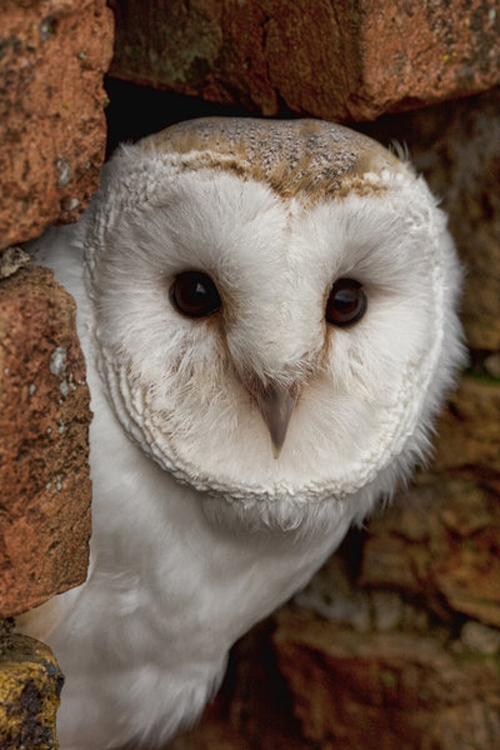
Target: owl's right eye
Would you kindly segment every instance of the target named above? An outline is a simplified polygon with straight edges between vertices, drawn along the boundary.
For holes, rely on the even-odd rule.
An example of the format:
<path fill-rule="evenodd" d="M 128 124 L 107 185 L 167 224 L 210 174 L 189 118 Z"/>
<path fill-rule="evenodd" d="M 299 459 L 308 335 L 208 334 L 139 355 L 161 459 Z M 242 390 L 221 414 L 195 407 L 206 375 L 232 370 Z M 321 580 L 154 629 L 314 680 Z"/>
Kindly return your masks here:
<path fill-rule="evenodd" d="M 170 288 L 170 298 L 175 308 L 184 315 L 193 318 L 199 318 L 206 317 L 218 311 L 221 306 L 221 299 L 216 286 L 210 277 L 206 273 L 195 271 L 185 271 L 176 276 Z"/>

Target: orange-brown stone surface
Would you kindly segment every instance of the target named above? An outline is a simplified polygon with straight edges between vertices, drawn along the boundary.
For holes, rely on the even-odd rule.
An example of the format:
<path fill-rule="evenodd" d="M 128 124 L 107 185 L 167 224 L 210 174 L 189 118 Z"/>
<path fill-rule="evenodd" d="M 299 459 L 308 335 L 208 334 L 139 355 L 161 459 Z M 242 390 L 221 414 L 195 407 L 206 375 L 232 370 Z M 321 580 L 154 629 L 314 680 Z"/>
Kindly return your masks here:
<path fill-rule="evenodd" d="M 329 119 L 356 120 L 373 119 L 385 112 L 397 111 L 485 90 L 500 82 L 500 13 L 495 4 L 474 0 L 440 0 L 430 3 L 412 3 L 402 0 L 380 3 L 365 0 L 355 3 L 340 3 L 330 0 L 283 2 L 276 0 L 246 0 L 242 3 L 216 0 L 113 0 L 117 21 L 115 55 L 110 74 L 123 79 L 227 103 L 237 103 L 266 115 L 276 115 L 284 106 L 296 112 Z"/>
<path fill-rule="evenodd" d="M 500 728 L 498 667 L 493 656 L 478 659 L 465 650 L 455 653 L 444 637 L 398 633 L 377 633 L 368 637 L 321 620 L 308 613 L 282 611 L 274 638 L 280 666 L 293 696 L 293 710 L 301 724 L 305 748 L 355 750 L 378 747 L 387 750 L 420 750 L 424 748 L 446 750 L 495 747 L 500 737 Z"/>
<path fill-rule="evenodd" d="M 85 380 L 85 368 L 75 329 L 75 305 L 69 294 L 53 281 L 52 271 L 30 266 L 0 282 L 0 618 L 17 614 L 40 604 L 48 598 L 84 581 L 87 571 L 91 489 L 88 465 L 87 433 L 90 416 L 88 391 Z"/>
<path fill-rule="evenodd" d="M 104 112 L 105 98 L 102 81 L 112 54 L 112 15 L 104 0 L 42 0 L 38 2 L 6 0 L 0 8 L 0 249 L 36 236 L 53 221 L 75 221 L 97 186 L 99 169 L 103 161 L 106 136 Z"/>

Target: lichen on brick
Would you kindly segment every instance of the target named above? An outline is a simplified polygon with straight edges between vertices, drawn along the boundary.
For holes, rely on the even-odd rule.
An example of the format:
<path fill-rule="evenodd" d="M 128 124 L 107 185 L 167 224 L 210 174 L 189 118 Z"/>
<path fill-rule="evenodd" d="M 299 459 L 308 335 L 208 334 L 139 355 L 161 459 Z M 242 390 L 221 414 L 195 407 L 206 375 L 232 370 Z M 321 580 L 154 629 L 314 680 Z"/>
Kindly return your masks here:
<path fill-rule="evenodd" d="M 34 750 L 57 750 L 58 746 L 55 726 L 57 709 L 59 705 L 61 691 L 64 679 L 54 656 L 48 647 L 32 638 L 14 633 L 11 637 L 9 647 L 0 653 L 0 747 L 4 750 Z"/>

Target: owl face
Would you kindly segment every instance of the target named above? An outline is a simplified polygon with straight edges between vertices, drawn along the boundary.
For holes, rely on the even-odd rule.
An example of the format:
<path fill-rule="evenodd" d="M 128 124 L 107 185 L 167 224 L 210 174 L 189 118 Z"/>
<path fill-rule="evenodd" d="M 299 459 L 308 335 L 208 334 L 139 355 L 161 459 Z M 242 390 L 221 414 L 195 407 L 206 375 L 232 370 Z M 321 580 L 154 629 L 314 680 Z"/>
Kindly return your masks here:
<path fill-rule="evenodd" d="M 89 291 L 94 305 L 97 362 L 115 412 L 128 434 L 167 471 L 232 508 L 253 508 L 270 520 L 274 509 L 283 520 L 285 507 L 301 508 L 364 497 L 391 490 L 395 480 L 409 470 L 427 448 L 427 431 L 463 354 L 455 311 L 460 272 L 446 224 L 424 182 L 406 165 L 373 141 L 339 126 L 312 121 L 210 120 L 186 122 L 118 152 L 108 167 L 98 198 L 84 219 Z"/>

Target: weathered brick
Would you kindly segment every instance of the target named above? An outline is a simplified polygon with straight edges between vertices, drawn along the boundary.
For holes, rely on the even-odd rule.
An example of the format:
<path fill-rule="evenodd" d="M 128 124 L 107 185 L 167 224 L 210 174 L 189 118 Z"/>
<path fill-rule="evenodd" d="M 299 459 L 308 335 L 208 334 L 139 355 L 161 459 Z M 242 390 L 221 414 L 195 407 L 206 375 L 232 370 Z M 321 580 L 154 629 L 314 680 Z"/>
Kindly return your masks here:
<path fill-rule="evenodd" d="M 278 618 L 278 627 L 273 639 L 281 671 L 287 682 L 292 698 L 293 711 L 301 723 L 305 748 L 316 747 L 328 750 L 338 747 L 348 750 L 384 748 L 388 750 L 431 748 L 450 750 L 460 747 L 475 747 L 487 750 L 497 744 L 500 728 L 498 672 L 495 657 L 478 659 L 464 649 L 460 654 L 451 649 L 439 632 L 423 635 L 396 632 L 368 635 L 350 631 L 304 612 L 299 614 L 283 609 Z"/>
<path fill-rule="evenodd" d="M 112 54 L 112 15 L 104 0 L 44 0 L 35 3 L 6 0 L 0 7 L 0 208 L 0 249 L 36 236 L 49 224 L 57 220 L 74 222 L 97 186 L 99 170 L 104 157 L 106 134 L 104 113 L 105 97 L 102 80 Z"/>
<path fill-rule="evenodd" d="M 116 49 L 111 71 L 115 77 L 226 103 L 238 103 L 266 115 L 275 115 L 285 106 L 298 113 L 330 119 L 351 120 L 372 120 L 382 113 L 397 111 L 486 90 L 500 81 L 500 14 L 495 7 L 480 0 L 441 0 L 431 3 L 409 3 L 403 0 L 381 3 L 364 0 L 353 4 L 327 1 L 283 3 L 279 0 L 249 0 L 229 3 L 222 0 L 145 0 L 113 0 L 117 21 Z"/>
<path fill-rule="evenodd" d="M 90 529 L 90 510 L 91 488 L 89 476 L 87 433 L 90 416 L 88 391 L 85 380 L 85 368 L 75 329 L 75 305 L 69 294 L 53 280 L 52 272 L 31 266 L 0 282 L 0 617 L 7 617 L 28 610 L 54 595 L 82 582 L 86 575 Z"/>

